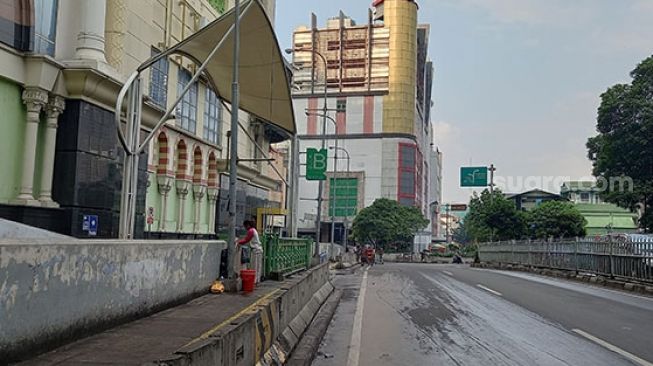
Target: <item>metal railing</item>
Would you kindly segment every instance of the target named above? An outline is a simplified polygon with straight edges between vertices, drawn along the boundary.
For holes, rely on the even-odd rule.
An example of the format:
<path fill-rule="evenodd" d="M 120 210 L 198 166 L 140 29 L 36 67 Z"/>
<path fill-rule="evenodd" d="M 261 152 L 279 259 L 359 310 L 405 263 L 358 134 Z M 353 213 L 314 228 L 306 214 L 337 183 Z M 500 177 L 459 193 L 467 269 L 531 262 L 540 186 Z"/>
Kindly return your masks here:
<path fill-rule="evenodd" d="M 646 282 L 653 282 L 653 240 L 649 239 L 589 238 L 580 238 L 554 241 L 518 241 L 483 243 L 479 245 L 479 258 L 482 262 L 516 264 L 544 268 L 567 270 L 606 276 L 613 278 L 622 278 Z"/>
<path fill-rule="evenodd" d="M 313 241 L 309 239 L 281 238 L 276 235 L 269 235 L 267 234 L 263 236 L 264 256 L 264 273 L 266 277 L 271 277 L 287 275 L 305 269 L 309 269 L 313 247 Z"/>

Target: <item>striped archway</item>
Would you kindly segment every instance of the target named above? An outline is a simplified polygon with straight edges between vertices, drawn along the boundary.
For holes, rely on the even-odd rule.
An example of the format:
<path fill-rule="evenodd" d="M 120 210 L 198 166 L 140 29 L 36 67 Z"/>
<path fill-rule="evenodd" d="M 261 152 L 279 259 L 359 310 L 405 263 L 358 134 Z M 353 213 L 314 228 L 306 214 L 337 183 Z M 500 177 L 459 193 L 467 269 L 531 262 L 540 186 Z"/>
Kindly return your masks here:
<path fill-rule="evenodd" d="M 212 188 L 216 188 L 218 186 L 218 182 L 217 177 L 218 177 L 217 166 L 217 162 L 215 154 L 215 152 L 211 151 L 209 155 L 208 164 L 208 187 Z"/>
<path fill-rule="evenodd" d="M 178 142 L 177 147 L 177 164 L 175 174 L 176 179 L 181 180 L 187 179 L 188 165 L 188 156 L 187 145 L 183 139 Z"/>
<path fill-rule="evenodd" d="M 200 147 L 196 146 L 193 153 L 193 183 L 197 185 L 201 185 L 203 180 L 203 165 L 202 152 Z"/>
<path fill-rule="evenodd" d="M 161 132 L 157 139 L 158 152 L 157 167 L 156 171 L 158 175 L 168 175 L 169 152 L 168 139 L 167 135 L 163 132 Z"/>

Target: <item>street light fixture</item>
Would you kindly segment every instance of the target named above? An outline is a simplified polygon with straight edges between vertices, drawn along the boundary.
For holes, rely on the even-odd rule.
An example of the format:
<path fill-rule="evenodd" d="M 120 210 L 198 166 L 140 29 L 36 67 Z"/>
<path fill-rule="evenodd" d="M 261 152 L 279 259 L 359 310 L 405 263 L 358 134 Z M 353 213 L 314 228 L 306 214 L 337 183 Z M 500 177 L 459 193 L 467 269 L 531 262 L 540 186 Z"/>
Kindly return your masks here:
<path fill-rule="evenodd" d="M 314 48 L 291 48 L 284 50 L 288 55 L 298 52 L 310 52 L 320 57 L 324 65 L 324 98 L 322 112 L 323 122 L 321 148 L 325 149 L 326 122 L 328 117 L 327 115 L 328 107 L 327 109 L 328 97 L 328 77 L 327 73 L 328 69 L 327 60 L 325 56 Z M 319 256 L 320 248 L 320 235 L 322 200 L 322 195 L 324 187 L 323 181 L 319 181 L 318 190 L 318 198 L 317 196 L 318 205 L 316 219 L 316 231 L 315 256 Z M 298 206 L 298 191 L 295 191 L 296 193 L 293 198 L 293 206 Z M 298 162 L 299 149 L 293 149 L 293 158 Z M 294 183 L 298 185 L 298 180 L 299 172 L 293 175 L 298 178 Z M 295 216 L 292 220 L 296 220 Z M 298 142 L 298 139 L 294 141 Z"/>

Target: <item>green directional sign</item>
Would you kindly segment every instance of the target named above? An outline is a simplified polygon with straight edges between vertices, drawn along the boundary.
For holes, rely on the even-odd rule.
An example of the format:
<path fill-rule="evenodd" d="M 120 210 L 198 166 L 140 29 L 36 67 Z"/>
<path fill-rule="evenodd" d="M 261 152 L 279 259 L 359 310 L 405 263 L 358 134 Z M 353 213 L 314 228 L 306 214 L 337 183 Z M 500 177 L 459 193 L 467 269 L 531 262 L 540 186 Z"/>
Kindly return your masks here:
<path fill-rule="evenodd" d="M 308 148 L 306 152 L 307 156 L 306 180 L 326 180 L 327 160 L 327 149 L 323 149 L 319 150 L 314 148 Z"/>
<path fill-rule="evenodd" d="M 461 167 L 460 172 L 460 183 L 461 187 L 483 187 L 488 186 L 488 167 Z"/>

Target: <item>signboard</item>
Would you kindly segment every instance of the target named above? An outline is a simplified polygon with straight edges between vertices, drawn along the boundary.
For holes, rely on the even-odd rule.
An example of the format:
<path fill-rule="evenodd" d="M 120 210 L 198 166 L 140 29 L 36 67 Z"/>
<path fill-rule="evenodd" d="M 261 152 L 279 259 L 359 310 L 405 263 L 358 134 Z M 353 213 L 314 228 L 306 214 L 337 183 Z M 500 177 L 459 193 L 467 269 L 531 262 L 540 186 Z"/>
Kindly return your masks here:
<path fill-rule="evenodd" d="M 88 232 L 89 237 L 90 236 L 96 236 L 97 234 L 99 223 L 98 216 L 96 215 L 83 215 L 82 230 Z"/>
<path fill-rule="evenodd" d="M 450 210 L 453 211 L 466 211 L 467 209 L 467 205 L 465 204 L 451 204 L 450 206 Z"/>
<path fill-rule="evenodd" d="M 306 180 L 326 180 L 327 160 L 327 150 L 323 149 L 319 150 L 314 148 L 308 148 L 306 154 L 307 154 L 306 175 Z"/>
<path fill-rule="evenodd" d="M 460 172 L 460 183 L 461 187 L 483 187 L 488 186 L 488 167 L 461 167 Z"/>

